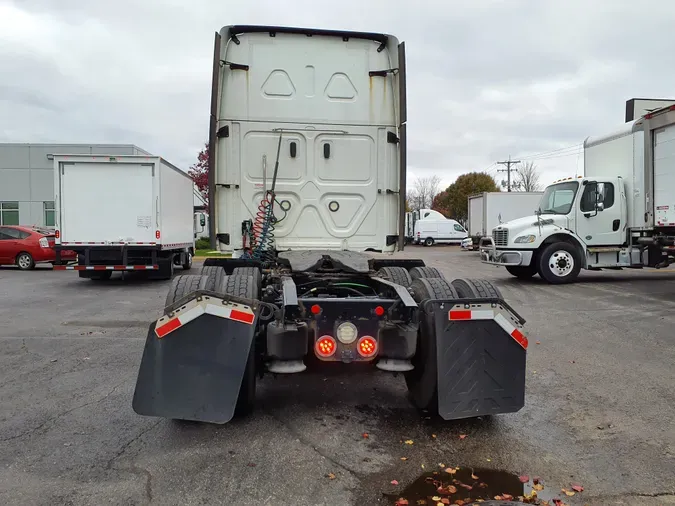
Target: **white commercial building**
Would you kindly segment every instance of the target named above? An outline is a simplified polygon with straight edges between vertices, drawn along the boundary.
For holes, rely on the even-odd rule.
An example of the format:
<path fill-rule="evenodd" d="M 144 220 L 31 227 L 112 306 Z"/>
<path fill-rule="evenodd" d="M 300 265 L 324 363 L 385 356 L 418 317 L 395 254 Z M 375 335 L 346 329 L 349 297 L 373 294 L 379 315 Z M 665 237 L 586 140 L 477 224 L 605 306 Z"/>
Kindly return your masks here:
<path fill-rule="evenodd" d="M 133 145 L 107 144 L 42 144 L 20 143 L 0 143 L 0 225 L 54 226 L 54 189 L 53 156 L 60 154 L 125 155 L 151 155 L 144 150 Z M 96 192 L 105 192 L 105 188 L 90 188 Z"/>

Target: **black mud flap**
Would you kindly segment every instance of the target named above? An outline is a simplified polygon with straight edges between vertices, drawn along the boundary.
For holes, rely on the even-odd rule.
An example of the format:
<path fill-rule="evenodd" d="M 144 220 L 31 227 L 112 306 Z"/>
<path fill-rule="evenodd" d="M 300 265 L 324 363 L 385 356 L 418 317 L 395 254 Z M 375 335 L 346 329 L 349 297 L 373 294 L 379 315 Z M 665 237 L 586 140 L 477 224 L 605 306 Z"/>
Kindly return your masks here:
<path fill-rule="evenodd" d="M 255 331 L 257 315 L 251 307 L 206 296 L 190 301 L 180 308 L 150 325 L 145 346 L 133 399 L 133 410 L 141 415 L 224 424 L 233 418 Z"/>
<path fill-rule="evenodd" d="M 448 420 L 515 412 L 519 411 L 524 405 L 526 369 L 526 351 L 528 342 L 522 330 L 523 320 L 502 299 L 460 299 L 445 301 L 429 301 L 426 311 L 433 311 L 436 334 L 438 378 L 438 403 L 439 415 L 444 419 Z"/>

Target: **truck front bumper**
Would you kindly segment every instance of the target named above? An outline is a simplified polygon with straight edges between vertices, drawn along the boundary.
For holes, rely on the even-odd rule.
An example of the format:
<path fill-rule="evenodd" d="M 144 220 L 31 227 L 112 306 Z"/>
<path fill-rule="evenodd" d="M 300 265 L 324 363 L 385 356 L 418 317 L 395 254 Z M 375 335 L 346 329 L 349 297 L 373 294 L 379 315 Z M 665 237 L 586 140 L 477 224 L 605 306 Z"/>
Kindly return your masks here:
<path fill-rule="evenodd" d="M 488 238 L 483 240 L 483 244 L 489 244 L 480 248 L 481 260 L 483 263 L 500 266 L 531 266 L 534 250 L 519 250 L 497 249 L 492 239 Z"/>

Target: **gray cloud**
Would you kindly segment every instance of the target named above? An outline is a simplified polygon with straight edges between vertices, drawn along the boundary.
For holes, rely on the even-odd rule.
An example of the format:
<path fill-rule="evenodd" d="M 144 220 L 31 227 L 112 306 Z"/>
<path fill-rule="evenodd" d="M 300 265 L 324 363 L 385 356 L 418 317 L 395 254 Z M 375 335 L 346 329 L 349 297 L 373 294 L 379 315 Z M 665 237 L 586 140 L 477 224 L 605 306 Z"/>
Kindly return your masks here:
<path fill-rule="evenodd" d="M 409 169 L 411 176 L 439 174 L 447 184 L 464 171 L 488 168 L 494 161 L 513 155 L 521 158 L 581 143 L 586 136 L 614 128 L 623 121 L 625 100 L 636 96 L 675 97 L 675 69 L 666 58 L 674 43 L 675 3 L 668 0 L 645 0 L 638 6 L 631 0 L 544 2 L 537 0 L 428 1 L 424 2 L 346 1 L 331 4 L 329 16 L 325 4 L 304 0 L 241 2 L 214 0 L 200 2 L 197 8 L 176 0 L 85 2 L 78 0 L 17 0 L 0 5 L 0 118 L 0 141 L 133 142 L 187 169 L 207 137 L 212 36 L 222 25 L 236 23 L 273 24 L 390 32 L 406 42 L 408 55 Z M 572 148 L 537 160 L 546 181 L 579 171 L 579 157 Z"/>

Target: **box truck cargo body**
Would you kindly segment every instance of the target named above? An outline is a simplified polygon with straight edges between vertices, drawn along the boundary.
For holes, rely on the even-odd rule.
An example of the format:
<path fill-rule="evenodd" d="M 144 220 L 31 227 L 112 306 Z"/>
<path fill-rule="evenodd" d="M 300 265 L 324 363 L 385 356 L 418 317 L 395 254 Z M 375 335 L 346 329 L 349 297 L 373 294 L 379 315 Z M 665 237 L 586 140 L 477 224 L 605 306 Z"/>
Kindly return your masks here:
<path fill-rule="evenodd" d="M 585 176 L 558 181 L 546 188 L 541 201 L 541 213 L 498 226 L 492 230 L 492 245 L 481 251 L 485 262 L 505 266 L 510 273 L 519 277 L 530 277 L 537 273 L 553 284 L 574 281 L 582 268 L 591 270 L 654 267 L 666 267 L 674 260 L 675 246 L 675 105 L 650 113 L 604 136 L 590 137 L 584 143 Z"/>
<path fill-rule="evenodd" d="M 56 249 L 77 250 L 79 260 L 76 266 L 55 266 L 56 269 L 78 270 L 81 277 L 108 279 L 113 270 L 149 270 L 155 277 L 170 278 L 175 264 L 189 268 L 194 250 L 193 182 L 188 175 L 159 157 L 143 156 L 110 156 L 65 155 L 54 157 L 56 228 Z"/>
<path fill-rule="evenodd" d="M 472 240 L 472 249 L 478 249 L 482 239 L 491 236 L 492 229 L 500 224 L 525 216 L 531 215 L 538 207 L 543 192 L 485 192 L 468 197 L 468 228 L 469 236 Z"/>

